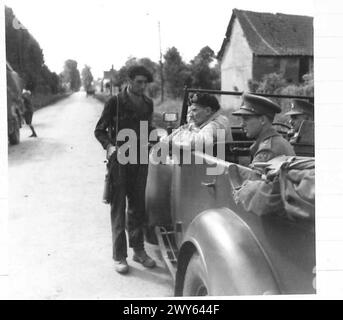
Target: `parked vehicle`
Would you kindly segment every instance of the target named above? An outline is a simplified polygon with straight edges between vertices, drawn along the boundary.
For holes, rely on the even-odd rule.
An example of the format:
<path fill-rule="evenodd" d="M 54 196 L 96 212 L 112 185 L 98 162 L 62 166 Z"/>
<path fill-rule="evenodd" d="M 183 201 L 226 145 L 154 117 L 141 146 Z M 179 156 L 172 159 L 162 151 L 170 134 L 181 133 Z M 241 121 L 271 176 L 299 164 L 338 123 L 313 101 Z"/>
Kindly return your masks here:
<path fill-rule="evenodd" d="M 23 109 L 23 102 L 21 97 L 23 86 L 23 81 L 7 62 L 6 66 L 7 80 L 7 108 L 8 130 L 8 140 L 10 144 L 14 145 L 20 143 L 20 130 L 22 121 Z"/>
<path fill-rule="evenodd" d="M 204 152 L 191 151 L 191 164 L 173 162 L 171 158 L 165 163 L 154 164 L 150 161 L 146 193 L 146 206 L 151 225 L 154 229 L 162 255 L 174 280 L 175 296 L 194 296 L 213 295 L 217 296 L 279 294 L 306 294 L 315 293 L 314 277 L 315 255 L 315 231 L 314 219 L 288 219 L 276 213 L 260 216 L 245 211 L 243 207 L 234 201 L 229 167 L 233 164 L 246 165 L 250 162 L 249 147 L 253 141 L 248 141 L 241 127 L 232 127 L 234 141 L 225 145 L 226 155 L 225 161 Z M 204 92 L 216 94 L 229 94 L 238 95 L 242 93 L 207 90 L 186 89 L 181 114 L 180 126 L 186 122 L 188 94 L 192 92 Z M 310 146 L 311 142 L 306 141 L 297 151 L 298 155 L 312 156 Z M 208 175 L 206 169 L 217 165 L 219 175 Z M 282 98 L 295 98 L 294 96 L 264 95 Z M 195 164 L 197 160 L 203 160 L 203 164 Z"/>

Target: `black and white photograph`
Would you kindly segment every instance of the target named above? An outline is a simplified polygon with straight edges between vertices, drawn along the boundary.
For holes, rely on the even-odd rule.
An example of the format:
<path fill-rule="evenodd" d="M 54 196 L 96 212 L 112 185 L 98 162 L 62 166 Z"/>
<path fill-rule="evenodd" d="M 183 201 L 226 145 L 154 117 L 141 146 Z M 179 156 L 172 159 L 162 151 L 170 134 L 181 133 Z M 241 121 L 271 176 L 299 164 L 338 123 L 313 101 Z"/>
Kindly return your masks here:
<path fill-rule="evenodd" d="M 3 0 L 1 4 L 2 39 L 1 116 L 1 212 L 0 273 L 1 299 L 18 300 L 105 300 L 207 298 L 233 299 L 317 299 L 323 297 L 343 297 L 343 247 L 341 206 L 343 179 L 341 130 L 342 126 L 342 46 L 332 47 L 343 40 L 342 26 L 343 8 L 334 0 L 327 1 L 328 7 L 318 0 L 260 1 L 241 0 L 185 1 L 116 1 L 42 1 Z M 141 314 L 132 305 L 127 314 Z M 158 310 L 144 310 L 152 317 Z"/>

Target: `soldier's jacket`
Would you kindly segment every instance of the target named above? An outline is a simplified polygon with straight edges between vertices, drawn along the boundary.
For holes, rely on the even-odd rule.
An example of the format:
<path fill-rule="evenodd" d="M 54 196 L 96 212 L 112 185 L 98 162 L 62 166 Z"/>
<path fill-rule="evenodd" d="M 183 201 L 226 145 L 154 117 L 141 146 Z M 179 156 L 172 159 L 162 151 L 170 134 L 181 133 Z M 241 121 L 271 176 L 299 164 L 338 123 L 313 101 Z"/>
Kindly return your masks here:
<path fill-rule="evenodd" d="M 263 133 L 255 142 L 250 148 L 250 151 L 253 158 L 252 163 L 257 162 L 265 162 L 270 160 L 278 156 L 283 155 L 290 156 L 294 156 L 295 154 L 294 150 L 290 143 L 279 134 L 274 128 L 270 128 L 270 129 Z"/>
<path fill-rule="evenodd" d="M 280 156 L 269 161 L 268 166 L 263 170 L 264 176 L 259 177 L 255 170 L 239 166 L 230 168 L 230 181 L 236 182 L 233 192 L 235 203 L 241 203 L 245 210 L 258 215 L 277 214 L 291 219 L 298 218 L 314 219 L 315 211 L 315 169 L 314 158 L 305 158 L 289 156 Z"/>
<path fill-rule="evenodd" d="M 118 128 L 118 132 L 122 129 L 131 129 L 136 132 L 138 141 L 140 137 L 140 121 L 148 121 L 148 134 L 152 129 L 153 101 L 145 95 L 142 96 L 140 105 L 137 105 L 130 97 L 126 88 L 118 94 L 119 107 L 118 118 L 119 116 Z M 114 96 L 106 102 L 101 116 L 96 126 L 94 133 L 96 138 L 100 142 L 105 150 L 109 144 L 115 145 L 116 137 L 117 109 L 117 97 Z"/>

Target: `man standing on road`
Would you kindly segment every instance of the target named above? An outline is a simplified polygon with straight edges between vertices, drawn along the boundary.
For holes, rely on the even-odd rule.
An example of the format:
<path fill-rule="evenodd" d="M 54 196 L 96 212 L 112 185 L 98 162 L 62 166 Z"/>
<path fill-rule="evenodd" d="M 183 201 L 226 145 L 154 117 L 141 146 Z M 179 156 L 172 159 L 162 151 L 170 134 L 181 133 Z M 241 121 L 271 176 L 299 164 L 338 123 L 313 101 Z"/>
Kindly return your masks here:
<path fill-rule="evenodd" d="M 127 256 L 127 245 L 125 229 L 126 199 L 128 204 L 127 213 L 129 246 L 133 248 L 134 253 L 133 260 L 140 263 L 147 268 L 153 268 L 156 264 L 154 260 L 148 256 L 144 248 L 145 205 L 145 189 L 147 176 L 148 164 L 142 163 L 139 159 L 139 150 L 136 150 L 138 163 L 133 163 L 121 164 L 118 155 L 119 148 L 124 142 L 116 141 L 118 132 L 123 129 L 132 129 L 136 134 L 138 148 L 140 144 L 140 127 L 142 120 L 148 124 L 148 131 L 152 131 L 153 102 L 144 93 L 148 83 L 153 81 L 152 75 L 144 66 L 133 66 L 128 71 L 129 84 L 124 90 L 105 103 L 104 109 L 95 129 L 95 136 L 107 152 L 107 159 L 109 160 L 111 199 L 111 218 L 113 253 L 113 257 L 116 271 L 123 274 L 128 272 L 129 268 L 126 260 Z"/>
<path fill-rule="evenodd" d="M 30 128 L 32 132 L 33 133 L 29 136 L 32 137 L 37 137 L 37 135 L 34 128 L 32 124 L 32 119 L 34 110 L 33 107 L 31 97 L 31 93 L 29 90 L 25 90 L 24 88 L 22 95 L 24 107 L 24 118 L 26 123 Z"/>
<path fill-rule="evenodd" d="M 295 155 L 293 148 L 288 141 L 281 136 L 272 126 L 273 121 L 276 113 L 281 113 L 281 108 L 276 103 L 266 98 L 251 94 L 243 94 L 243 104 L 240 109 L 232 113 L 234 116 L 241 116 L 243 129 L 246 133 L 247 137 L 255 139 L 255 143 L 251 146 L 250 150 L 252 157 L 252 165 L 256 162 L 266 162 L 277 156 L 282 155 L 290 156 Z"/>

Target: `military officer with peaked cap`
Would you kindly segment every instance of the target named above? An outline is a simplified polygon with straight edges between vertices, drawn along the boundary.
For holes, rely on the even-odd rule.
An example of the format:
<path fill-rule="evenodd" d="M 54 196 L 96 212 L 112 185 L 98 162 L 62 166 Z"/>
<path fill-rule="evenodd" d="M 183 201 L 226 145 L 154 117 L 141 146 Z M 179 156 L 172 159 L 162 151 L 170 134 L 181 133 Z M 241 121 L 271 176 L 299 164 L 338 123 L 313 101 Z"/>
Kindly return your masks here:
<path fill-rule="evenodd" d="M 307 120 L 312 121 L 314 121 L 314 105 L 311 103 L 304 100 L 298 99 L 293 99 L 291 105 L 291 110 L 288 112 L 284 114 L 291 117 L 290 118 L 289 124 L 290 123 L 292 127 L 292 131 L 290 132 L 290 136 L 296 137 L 296 136 L 303 121 Z"/>
<path fill-rule="evenodd" d="M 231 114 L 242 117 L 242 125 L 243 129 L 246 133 L 247 137 L 255 139 L 254 144 L 249 148 L 252 156 L 252 164 L 256 162 L 265 162 L 275 157 L 282 155 L 292 156 L 295 155 L 293 148 L 287 140 L 282 137 L 273 127 L 272 124 L 275 114 L 281 112 L 281 108 L 271 100 L 263 97 L 247 93 L 243 95 L 243 105 L 236 111 Z"/>

